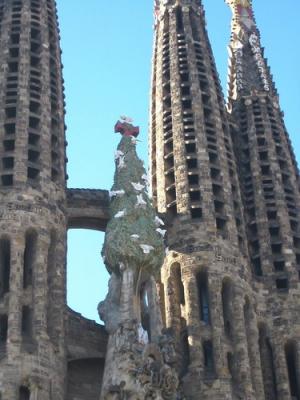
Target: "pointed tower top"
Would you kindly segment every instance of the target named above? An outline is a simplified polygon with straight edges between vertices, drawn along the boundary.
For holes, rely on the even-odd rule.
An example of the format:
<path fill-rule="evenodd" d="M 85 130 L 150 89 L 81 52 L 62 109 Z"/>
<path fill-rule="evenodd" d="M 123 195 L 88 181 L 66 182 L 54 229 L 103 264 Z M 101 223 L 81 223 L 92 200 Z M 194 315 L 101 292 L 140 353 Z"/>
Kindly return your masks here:
<path fill-rule="evenodd" d="M 232 23 L 231 41 L 229 48 L 230 55 L 229 72 L 229 99 L 235 99 L 240 95 L 248 95 L 255 91 L 259 92 L 263 91 L 268 93 L 272 92 L 277 93 L 265 58 L 263 49 L 260 42 L 260 34 L 257 28 L 252 6 L 252 0 L 225 0 L 232 10 L 233 14 Z"/>
<path fill-rule="evenodd" d="M 251 0 L 225 0 L 225 1 L 231 8 L 233 12 L 233 24 L 236 29 L 242 29 L 247 32 L 252 31 L 254 30 L 256 26 L 253 13 Z"/>

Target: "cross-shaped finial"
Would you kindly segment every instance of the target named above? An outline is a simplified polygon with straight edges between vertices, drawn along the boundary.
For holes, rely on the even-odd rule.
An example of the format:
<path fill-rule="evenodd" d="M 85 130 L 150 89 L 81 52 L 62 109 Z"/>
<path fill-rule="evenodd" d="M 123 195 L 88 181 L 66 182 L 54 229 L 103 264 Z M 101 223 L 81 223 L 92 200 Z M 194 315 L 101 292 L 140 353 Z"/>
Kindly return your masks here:
<path fill-rule="evenodd" d="M 137 137 L 139 134 L 139 127 L 132 124 L 133 122 L 134 121 L 130 118 L 125 116 L 121 116 L 120 119 L 121 120 L 118 120 L 115 126 L 115 132 L 118 133 L 119 133 L 124 136 L 128 136 Z"/>

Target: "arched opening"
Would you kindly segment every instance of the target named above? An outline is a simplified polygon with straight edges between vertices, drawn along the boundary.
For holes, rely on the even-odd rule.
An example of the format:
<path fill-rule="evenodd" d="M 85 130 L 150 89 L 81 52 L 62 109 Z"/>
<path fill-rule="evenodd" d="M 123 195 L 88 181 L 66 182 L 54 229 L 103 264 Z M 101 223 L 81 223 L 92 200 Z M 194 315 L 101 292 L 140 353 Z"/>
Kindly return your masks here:
<path fill-rule="evenodd" d="M 21 328 L 22 336 L 24 341 L 30 341 L 32 337 L 32 309 L 28 306 L 23 306 L 22 309 L 22 315 Z"/>
<path fill-rule="evenodd" d="M 174 279 L 175 293 L 176 291 L 175 297 L 176 295 L 176 300 L 174 299 L 176 301 L 180 304 L 183 305 L 185 305 L 185 299 L 184 286 L 182 280 L 181 265 L 178 263 L 174 263 L 171 267 L 171 271 Z"/>
<path fill-rule="evenodd" d="M 50 339 L 56 341 L 57 337 L 55 328 L 56 326 L 57 317 L 55 297 L 56 275 L 57 275 L 56 264 L 57 260 L 56 256 L 57 248 L 57 236 L 55 231 L 52 231 L 50 237 L 50 243 L 48 251 L 47 268 L 47 276 L 48 298 L 47 321 L 47 329 Z"/>
<path fill-rule="evenodd" d="M 214 375 L 215 371 L 214 361 L 213 346 L 212 342 L 209 340 L 205 341 L 204 341 L 202 346 L 203 348 L 204 369 L 204 371 L 207 377 L 211 377 Z"/>
<path fill-rule="evenodd" d="M 253 345 L 253 338 L 251 338 L 252 332 L 253 332 L 252 328 L 252 324 L 253 322 L 251 305 L 248 297 L 245 297 L 245 302 L 243 312 L 244 310 L 245 335 L 246 333 L 247 345 L 248 355 L 251 373 L 251 376 L 253 388 L 255 388 L 255 359 L 256 355 L 254 346 Z"/>
<path fill-rule="evenodd" d="M 263 379 L 265 396 L 267 400 L 268 399 L 277 400 L 278 398 L 277 394 L 276 381 L 276 376 L 274 362 L 273 351 L 271 343 L 269 338 L 267 334 L 267 330 L 265 325 L 261 324 L 259 327 L 259 344 L 261 364 Z"/>
<path fill-rule="evenodd" d="M 68 362 L 68 375 L 67 396 L 66 400 L 72 400 L 76 398 L 78 400 L 98 400 L 100 396 L 102 381 L 104 370 L 104 359 L 100 358 L 91 358 L 87 359 L 81 359 Z"/>
<path fill-rule="evenodd" d="M 188 368 L 190 363 L 190 351 L 188 337 L 188 333 L 184 331 L 181 337 L 182 351 L 182 364 L 181 375 L 183 376 L 188 372 Z"/>
<path fill-rule="evenodd" d="M 19 390 L 19 400 L 30 400 L 30 391 L 28 387 L 22 386 L 21 386 Z"/>
<path fill-rule="evenodd" d="M 226 335 L 230 338 L 232 334 L 232 311 L 231 313 L 232 305 L 232 290 L 233 290 L 231 281 L 229 279 L 225 279 L 223 282 L 222 287 L 222 306 L 223 312 L 224 330 Z"/>
<path fill-rule="evenodd" d="M 36 257 L 36 246 L 37 236 L 35 231 L 34 231 L 29 230 L 26 234 L 25 239 L 25 247 L 23 265 L 23 288 L 25 289 L 30 286 L 32 285 L 33 273 L 34 266 Z"/>
<path fill-rule="evenodd" d="M 290 341 L 285 345 L 285 351 L 289 380 L 290 388 L 290 392 L 293 400 L 300 400 L 300 391 L 299 372 L 297 369 L 297 357 L 298 355 L 296 342 Z"/>
<path fill-rule="evenodd" d="M 198 293 L 198 299 L 200 319 L 202 321 L 206 324 L 210 324 L 210 316 L 209 301 L 209 297 L 208 278 L 207 271 L 202 271 L 197 274 L 196 278 Z"/>
<path fill-rule="evenodd" d="M 99 302 L 105 299 L 108 289 L 108 285 L 109 275 L 100 255 L 104 239 L 104 233 L 92 230 L 72 229 L 68 230 L 67 277 L 67 301 L 70 308 L 88 318 L 100 322 L 97 310 Z"/>
<path fill-rule="evenodd" d="M 147 285 L 146 283 L 141 286 L 140 291 L 140 315 L 142 328 L 147 332 L 149 341 L 151 339 L 150 318 L 149 305 L 149 301 L 147 289 Z"/>
<path fill-rule="evenodd" d="M 0 299 L 7 293 L 9 292 L 10 269 L 10 241 L 7 239 L 1 239 L 0 244 Z"/>

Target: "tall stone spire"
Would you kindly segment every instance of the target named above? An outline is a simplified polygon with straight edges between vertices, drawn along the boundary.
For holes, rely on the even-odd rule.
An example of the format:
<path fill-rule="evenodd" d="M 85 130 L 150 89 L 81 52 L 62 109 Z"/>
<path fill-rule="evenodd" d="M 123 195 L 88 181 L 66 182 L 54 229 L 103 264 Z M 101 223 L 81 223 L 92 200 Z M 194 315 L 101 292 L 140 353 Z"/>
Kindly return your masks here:
<path fill-rule="evenodd" d="M 153 199 L 159 212 L 165 214 L 167 226 L 170 251 L 166 257 L 162 271 L 161 298 L 165 306 L 165 322 L 167 327 L 172 327 L 175 333 L 178 358 L 178 370 L 183 390 L 187 398 L 192 400 L 209 399 L 251 398 L 252 390 L 250 369 L 247 352 L 246 327 L 244 323 L 243 308 L 246 292 L 251 299 L 251 273 L 246 259 L 245 236 L 239 184 L 221 87 L 207 33 L 203 7 L 199 1 L 171 1 L 164 5 L 160 3 L 155 31 L 152 84 L 150 136 L 151 180 Z M 242 366 L 233 371 L 233 362 Z"/>
<path fill-rule="evenodd" d="M 250 93 L 254 91 L 264 91 L 268 93 L 276 93 L 270 72 L 264 57 L 264 51 L 260 42 L 260 34 L 255 21 L 251 0 L 225 0 L 227 4 L 231 7 L 233 15 L 232 20 L 232 28 L 231 41 L 229 47 L 230 56 L 229 71 L 229 97 L 234 99 L 243 94 Z"/>
<path fill-rule="evenodd" d="M 65 302 L 66 294 L 65 281 L 66 245 L 66 197 L 64 101 L 62 79 L 62 68 L 55 0 L 13 0 L 0 2 L 0 52 L 1 66 L 0 91 L 0 245 L 0 398 L 4 400 L 15 399 L 64 399 L 66 371 L 65 346 Z"/>
<path fill-rule="evenodd" d="M 232 33 L 230 45 L 229 93 L 228 104 L 229 116 L 232 126 L 232 133 L 241 185 L 250 260 L 253 273 L 253 286 L 261 294 L 256 305 L 259 330 L 260 359 L 263 381 L 254 376 L 255 399 L 300 399 L 299 368 L 295 360 L 299 355 L 299 302 L 293 301 L 300 298 L 299 284 L 300 268 L 300 214 L 299 173 L 290 141 L 285 125 L 277 94 L 263 52 L 250 1 L 227 0 L 233 11 Z M 263 382 L 263 394 L 261 388 Z"/>

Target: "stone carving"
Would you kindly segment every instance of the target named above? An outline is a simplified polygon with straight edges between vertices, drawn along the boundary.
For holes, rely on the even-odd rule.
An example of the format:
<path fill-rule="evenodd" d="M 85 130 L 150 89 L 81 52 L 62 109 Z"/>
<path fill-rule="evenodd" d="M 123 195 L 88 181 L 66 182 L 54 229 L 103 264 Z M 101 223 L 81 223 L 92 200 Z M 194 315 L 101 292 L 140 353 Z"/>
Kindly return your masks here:
<path fill-rule="evenodd" d="M 118 121 L 116 130 L 123 135 L 117 151 L 115 177 L 111 193 L 122 194 L 112 196 L 110 211 L 111 218 L 108 224 L 102 253 L 104 261 L 111 275 L 107 297 L 98 307 L 100 317 L 104 322 L 110 336 L 109 341 L 102 389 L 101 400 L 143 400 L 147 399 L 177 400 L 178 377 L 175 368 L 175 353 L 172 332 L 165 330 L 159 335 L 157 331 L 157 321 L 159 321 L 160 309 L 157 299 L 155 280 L 163 263 L 164 255 L 164 232 L 158 226 L 158 219 L 149 199 L 145 182 L 146 175 L 142 162 L 137 158 L 134 138 L 139 129 L 123 118 L 123 122 Z M 151 331 L 151 318 L 155 319 L 156 332 Z M 119 167 L 122 159 L 122 168 Z"/>

